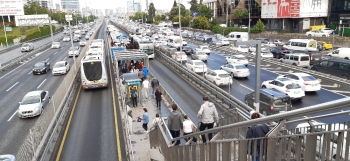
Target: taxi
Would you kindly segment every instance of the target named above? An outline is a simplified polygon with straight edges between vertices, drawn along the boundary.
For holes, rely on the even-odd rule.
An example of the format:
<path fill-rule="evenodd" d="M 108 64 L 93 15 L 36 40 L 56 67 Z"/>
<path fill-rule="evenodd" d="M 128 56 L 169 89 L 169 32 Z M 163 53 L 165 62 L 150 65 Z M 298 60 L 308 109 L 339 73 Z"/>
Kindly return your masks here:
<path fill-rule="evenodd" d="M 332 44 L 329 44 L 323 41 L 318 41 L 318 43 L 322 44 L 325 50 L 328 50 L 333 48 Z"/>

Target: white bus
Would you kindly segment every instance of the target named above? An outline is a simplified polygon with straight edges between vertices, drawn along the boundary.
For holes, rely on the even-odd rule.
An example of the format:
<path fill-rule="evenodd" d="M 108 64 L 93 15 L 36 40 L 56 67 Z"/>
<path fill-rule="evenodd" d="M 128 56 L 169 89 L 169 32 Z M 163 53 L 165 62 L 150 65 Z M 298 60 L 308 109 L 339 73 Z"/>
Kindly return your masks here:
<path fill-rule="evenodd" d="M 88 51 L 81 61 L 81 76 L 82 86 L 84 90 L 88 89 L 97 88 L 107 88 L 108 86 L 108 76 L 106 68 L 106 64 L 104 58 L 104 49 L 98 46 L 90 46 L 89 50 Z"/>
<path fill-rule="evenodd" d="M 294 50 L 311 51 L 317 51 L 317 41 L 313 39 L 291 39 L 284 45 L 283 46 L 283 47 L 288 49 L 290 50 Z"/>
<path fill-rule="evenodd" d="M 155 57 L 154 50 L 154 43 L 152 41 L 148 41 L 142 40 L 143 41 L 139 41 L 137 42 L 139 47 L 139 50 L 145 52 L 148 56 L 148 58 L 153 58 Z"/>

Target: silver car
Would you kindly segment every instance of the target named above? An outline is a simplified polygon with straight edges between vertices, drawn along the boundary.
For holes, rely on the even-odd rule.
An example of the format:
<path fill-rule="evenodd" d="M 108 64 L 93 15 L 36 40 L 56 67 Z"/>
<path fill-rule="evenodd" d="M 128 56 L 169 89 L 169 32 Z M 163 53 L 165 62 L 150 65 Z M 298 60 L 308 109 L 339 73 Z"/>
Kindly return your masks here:
<path fill-rule="evenodd" d="M 68 52 L 69 57 L 70 57 L 77 56 L 75 57 L 79 56 L 80 52 L 80 47 L 78 46 L 74 46 L 76 47 L 71 47 Z"/>
<path fill-rule="evenodd" d="M 23 45 L 22 43 L 21 52 L 26 52 L 34 50 L 34 48 L 33 43 L 24 43 Z"/>
<path fill-rule="evenodd" d="M 49 102 L 50 98 L 49 93 L 48 91 L 39 90 L 37 91 L 32 91 L 26 94 L 23 98 L 21 102 L 19 102 L 20 105 L 17 111 L 17 113 L 20 118 L 33 117 L 37 116 L 42 114 L 44 108 Z"/>
<path fill-rule="evenodd" d="M 60 48 L 60 42 L 53 42 L 51 47 L 52 49 L 56 49 Z"/>

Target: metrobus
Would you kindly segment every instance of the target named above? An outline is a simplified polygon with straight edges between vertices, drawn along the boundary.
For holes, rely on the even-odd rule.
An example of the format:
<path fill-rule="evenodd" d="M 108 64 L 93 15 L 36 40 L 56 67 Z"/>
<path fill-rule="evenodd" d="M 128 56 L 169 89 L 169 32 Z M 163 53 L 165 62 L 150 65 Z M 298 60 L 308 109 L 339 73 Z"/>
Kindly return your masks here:
<path fill-rule="evenodd" d="M 288 49 L 290 50 L 294 50 L 311 51 L 317 51 L 317 41 L 313 39 L 291 39 L 284 45 L 283 46 L 283 47 Z"/>
<path fill-rule="evenodd" d="M 136 37 L 134 37 L 130 43 L 126 46 L 128 50 L 129 49 L 140 49 L 138 50 L 142 51 L 148 55 L 148 58 L 153 58 L 155 57 L 154 52 L 154 43 L 151 41 L 147 40 L 143 40 Z"/>

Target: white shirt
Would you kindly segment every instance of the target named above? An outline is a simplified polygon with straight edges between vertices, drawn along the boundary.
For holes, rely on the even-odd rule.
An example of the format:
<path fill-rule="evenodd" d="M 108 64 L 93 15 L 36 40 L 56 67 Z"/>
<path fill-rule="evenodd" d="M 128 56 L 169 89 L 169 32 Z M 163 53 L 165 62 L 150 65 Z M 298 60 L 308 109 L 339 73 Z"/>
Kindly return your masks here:
<path fill-rule="evenodd" d="M 149 88 L 149 81 L 148 80 L 144 80 L 142 83 L 144 88 Z"/>
<path fill-rule="evenodd" d="M 193 122 L 189 120 L 185 120 L 183 123 L 183 127 L 184 133 L 189 133 L 193 132 L 192 129 L 192 124 L 194 126 Z"/>

